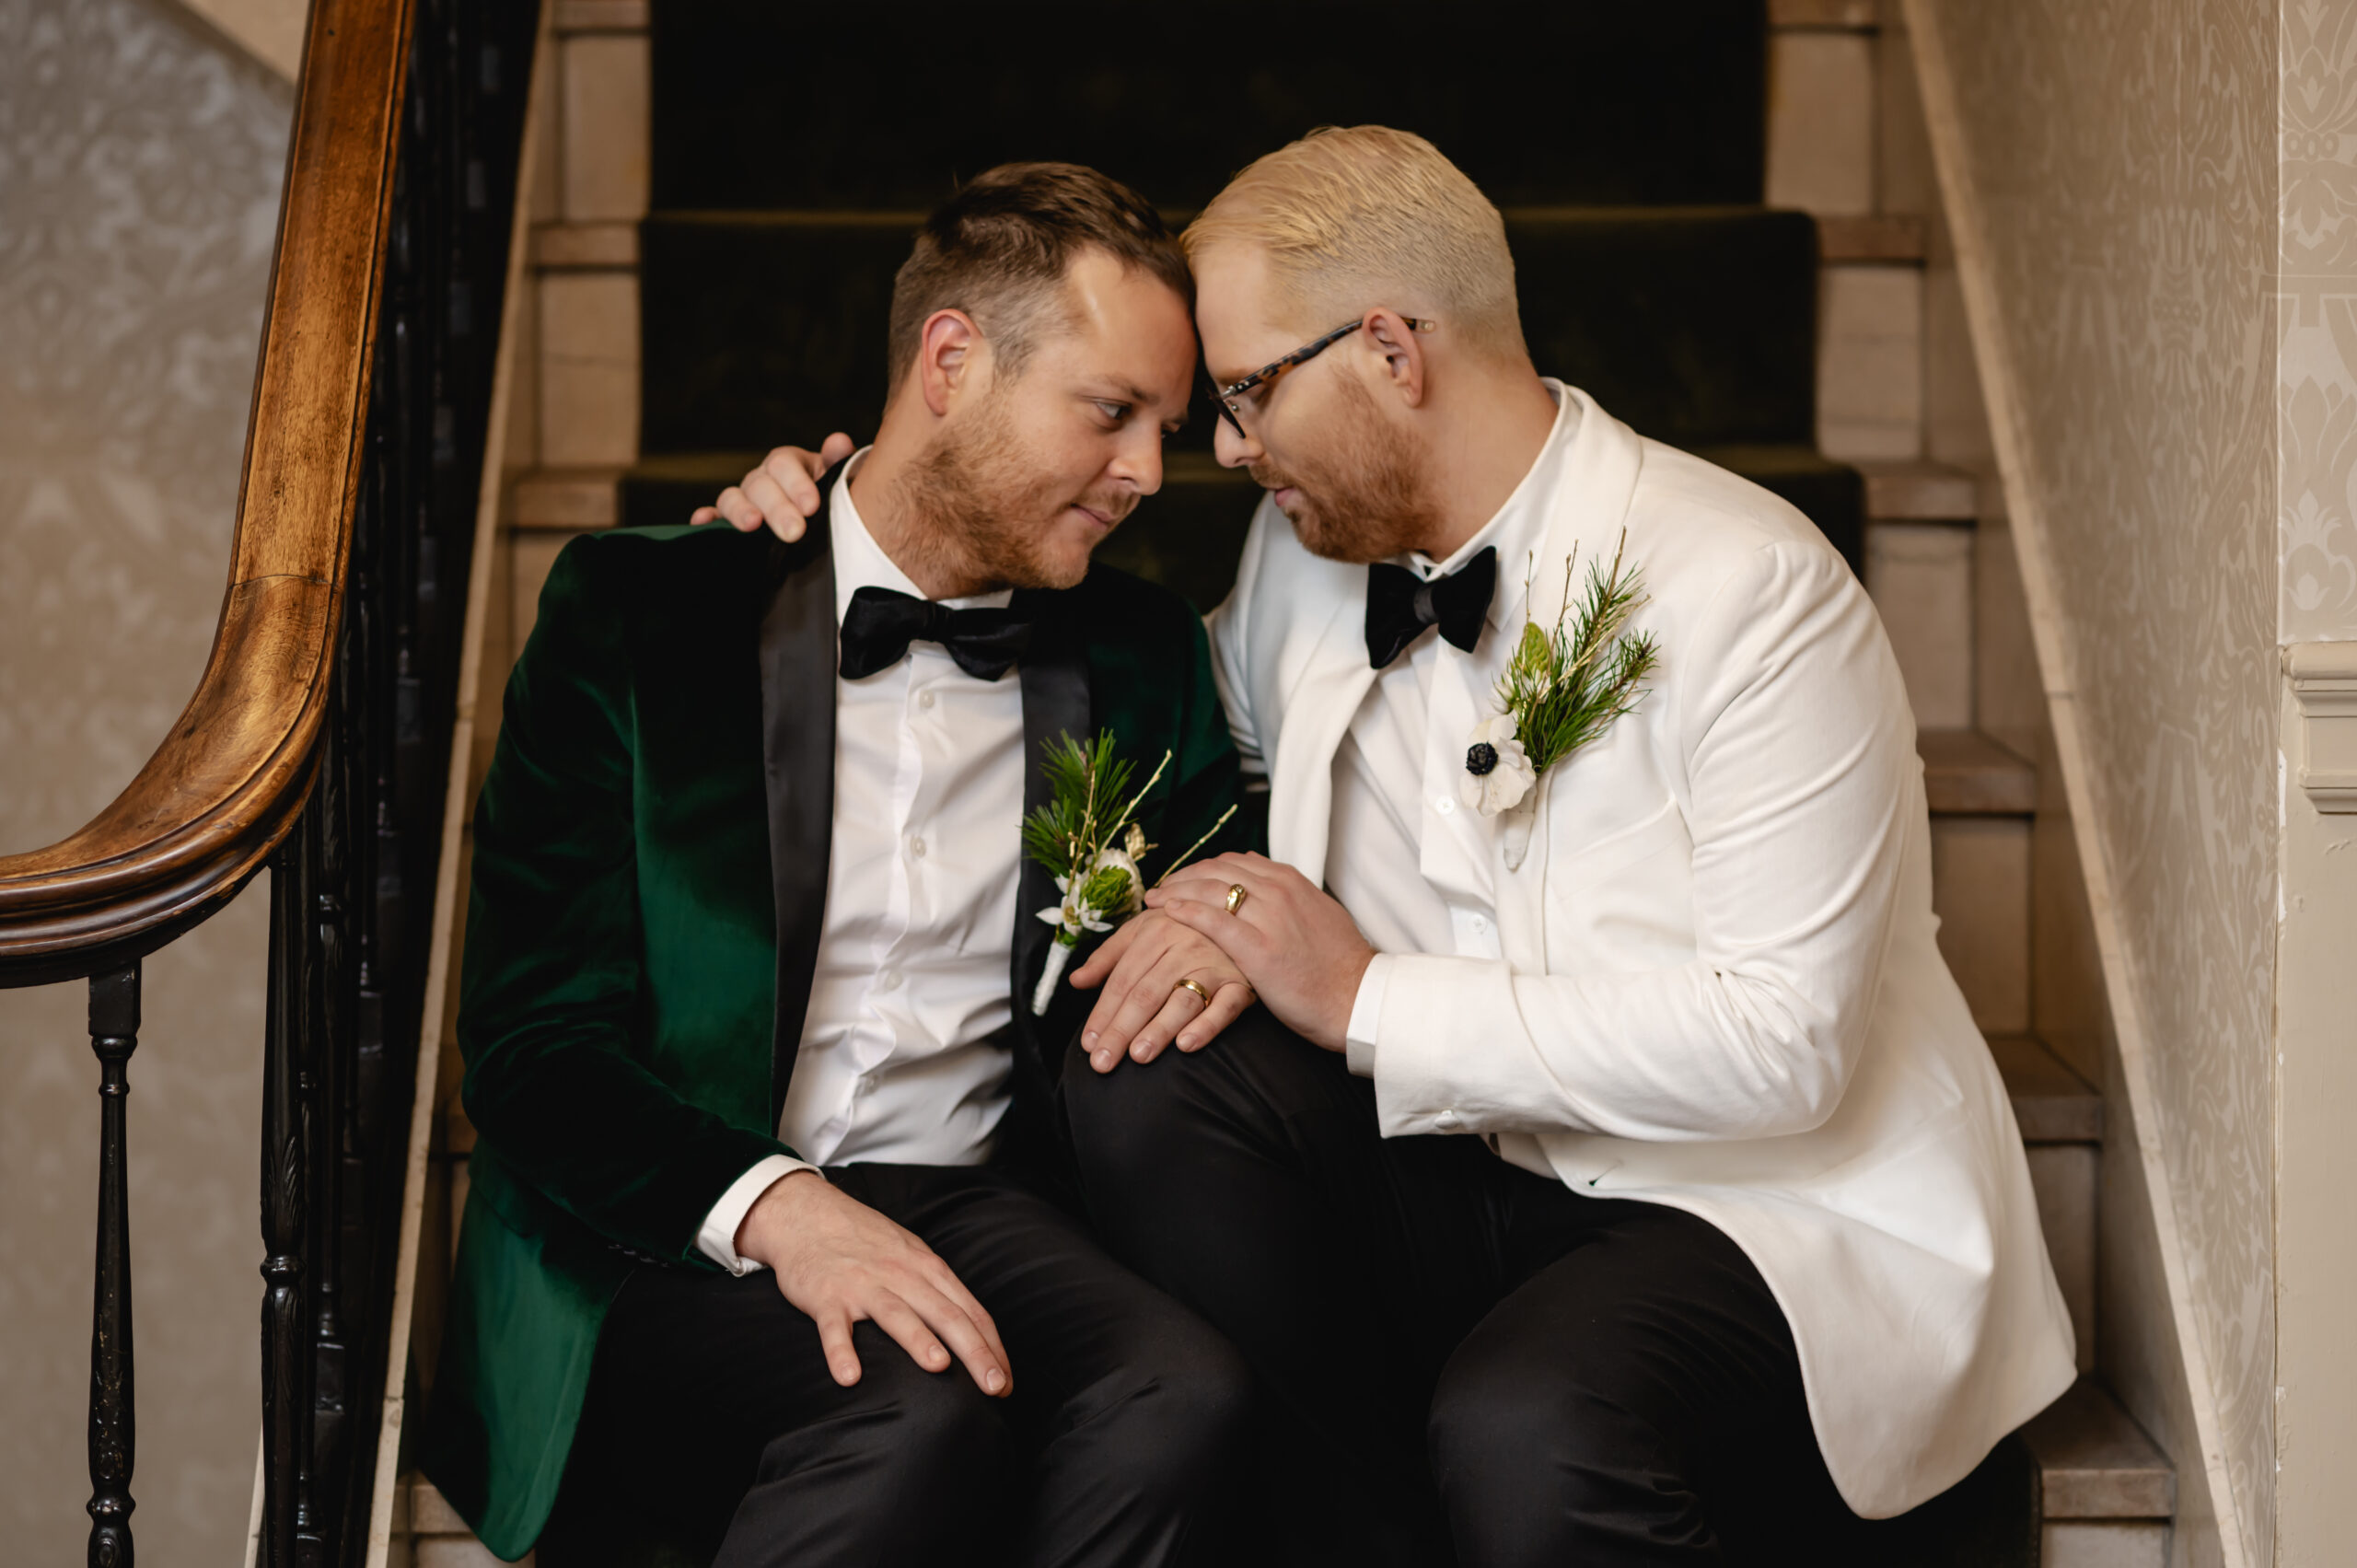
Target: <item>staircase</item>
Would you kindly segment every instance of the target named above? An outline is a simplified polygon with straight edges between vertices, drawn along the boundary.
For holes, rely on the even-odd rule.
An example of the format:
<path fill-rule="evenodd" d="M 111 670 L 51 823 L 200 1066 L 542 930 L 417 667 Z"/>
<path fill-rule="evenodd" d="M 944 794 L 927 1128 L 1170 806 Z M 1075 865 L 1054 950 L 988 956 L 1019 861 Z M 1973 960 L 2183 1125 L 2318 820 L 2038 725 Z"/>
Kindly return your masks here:
<path fill-rule="evenodd" d="M 821 28 L 757 0 L 557 0 L 564 93 L 535 195 L 538 464 L 509 497 L 509 629 L 501 668 L 529 629 L 539 584 L 563 541 L 583 529 L 680 521 L 779 441 L 869 434 L 884 393 L 883 317 L 911 226 L 954 179 L 1011 157 L 1072 157 L 1131 180 L 1182 219 L 1249 159 L 1318 123 L 1378 121 L 1426 133 L 1505 208 L 1533 355 L 1643 432 L 1699 452 L 1793 500 L 1859 570 L 1882 610 L 1915 706 L 1930 803 L 1941 941 L 2011 1090 L 2049 1247 L 2078 1335 L 2082 1382 L 1952 1493 L 1889 1528 L 1887 1563 L 2156 1568 L 2167 1560 L 2173 1469 L 2097 1379 L 2098 1181 L 2106 1109 L 2087 1061 L 2034 1035 L 2033 830 L 2041 805 L 2034 726 L 1989 736 L 1990 614 L 2012 568 L 1986 533 L 1973 477 L 1923 459 L 1926 215 L 1879 210 L 1876 168 L 1912 102 L 1872 0 L 1688 0 L 1537 7 L 1379 0 L 1203 1 L 1144 43 L 1068 0 L 1026 0 L 990 14 L 919 0 L 830 15 Z M 1167 465 L 1167 483 L 1104 546 L 1100 558 L 1170 584 L 1207 609 L 1225 594 L 1256 489 L 1210 459 L 1208 407 L 1199 407 Z M 402 1489 L 399 1539 L 439 1568 L 482 1553 L 421 1479 Z M 953 101 L 896 92 L 884 64 L 928 35 L 958 40 L 962 84 Z M 439 1153 L 460 1163 L 472 1136 L 451 1105 Z"/>

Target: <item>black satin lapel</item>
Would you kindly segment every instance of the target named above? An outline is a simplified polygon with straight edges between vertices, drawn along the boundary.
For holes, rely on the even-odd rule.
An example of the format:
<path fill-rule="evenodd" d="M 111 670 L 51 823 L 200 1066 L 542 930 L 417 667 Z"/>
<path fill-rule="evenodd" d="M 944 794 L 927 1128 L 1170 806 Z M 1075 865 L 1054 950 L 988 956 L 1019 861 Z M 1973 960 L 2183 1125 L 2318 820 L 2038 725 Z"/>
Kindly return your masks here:
<path fill-rule="evenodd" d="M 772 559 L 781 575 L 763 619 L 760 633 L 765 785 L 777 934 L 770 1124 L 774 1129 L 790 1083 L 807 1010 L 823 923 L 830 860 L 835 763 L 835 689 L 838 654 L 835 587 L 824 507 L 801 543 L 778 547 Z M 821 495 L 831 495 L 833 473 L 820 482 Z"/>
<path fill-rule="evenodd" d="M 1016 595 L 1010 608 L 1033 619 L 1032 638 L 1017 667 L 1022 691 L 1025 758 L 1024 812 L 1027 817 L 1050 800 L 1041 762 L 1046 744 L 1065 734 L 1085 742 L 1090 735 L 1090 707 L 1086 645 L 1055 592 L 1025 589 Z M 1062 1042 L 1037 1040 L 1029 1002 L 1043 968 L 1054 928 L 1038 918 L 1038 912 L 1058 903 L 1061 897 L 1048 870 L 1026 858 L 1022 863 L 1013 945 L 1013 992 L 1016 1017 L 1026 1036 L 1043 1047 L 1043 1064 L 1053 1077 Z"/>

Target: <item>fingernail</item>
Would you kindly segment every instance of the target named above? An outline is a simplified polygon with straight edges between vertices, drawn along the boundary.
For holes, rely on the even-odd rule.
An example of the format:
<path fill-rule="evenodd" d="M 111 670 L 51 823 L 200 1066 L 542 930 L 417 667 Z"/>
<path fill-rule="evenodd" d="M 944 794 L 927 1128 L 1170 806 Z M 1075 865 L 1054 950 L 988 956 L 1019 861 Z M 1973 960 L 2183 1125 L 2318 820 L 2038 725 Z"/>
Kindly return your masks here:
<path fill-rule="evenodd" d="M 1098 1039 L 1098 1031 L 1092 1029 L 1084 1032 L 1084 1040 L 1085 1045 L 1093 1046 Z"/>
<path fill-rule="evenodd" d="M 1140 1042 L 1132 1046 L 1130 1053 L 1133 1060 L 1143 1062 L 1147 1060 L 1149 1052 L 1147 1045 L 1144 1042 Z"/>
<path fill-rule="evenodd" d="M 1097 1053 L 1092 1059 L 1092 1065 L 1100 1073 L 1109 1071 L 1114 1060 L 1113 1052 L 1106 1051 Z"/>
<path fill-rule="evenodd" d="M 985 1381 L 988 1390 L 994 1394 L 1003 1390 L 1005 1385 L 1004 1375 L 994 1368 L 986 1374 Z"/>
<path fill-rule="evenodd" d="M 1181 1050 L 1190 1048 L 1194 1042 L 1192 1035 L 1183 1034 L 1175 1041 Z"/>

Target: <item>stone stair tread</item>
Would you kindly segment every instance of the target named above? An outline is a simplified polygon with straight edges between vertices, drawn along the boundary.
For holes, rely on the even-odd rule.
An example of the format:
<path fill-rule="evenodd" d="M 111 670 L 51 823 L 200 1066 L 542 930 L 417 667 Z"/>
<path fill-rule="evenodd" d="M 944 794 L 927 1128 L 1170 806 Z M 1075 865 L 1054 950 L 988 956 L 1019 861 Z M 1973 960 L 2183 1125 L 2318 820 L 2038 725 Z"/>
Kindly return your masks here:
<path fill-rule="evenodd" d="M 1956 815 L 2022 815 L 2036 810 L 2036 773 L 2033 765 L 1992 738 L 1976 730 L 1920 730 L 1916 746 L 1924 767 L 1926 791 L 1931 812 Z"/>
<path fill-rule="evenodd" d="M 1968 470 L 1932 459 L 1862 461 L 1857 465 L 1866 480 L 1868 516 L 1875 521 L 1974 521 L 1979 516 L 1979 479 Z"/>
<path fill-rule="evenodd" d="M 2171 1462 L 2106 1388 L 2091 1377 L 2082 1377 L 2068 1392 L 2023 1428 L 2020 1434 L 2041 1469 L 2046 1519 L 2166 1519 L 2174 1512 L 2175 1477 Z"/>
<path fill-rule="evenodd" d="M 528 530 L 579 531 L 617 526 L 621 518 L 619 490 L 625 470 L 615 466 L 542 469 L 522 474 L 516 482 L 510 513 L 513 527 Z M 729 477 L 743 473 L 745 465 L 740 465 Z"/>
<path fill-rule="evenodd" d="M 1986 1041 L 2007 1088 L 2022 1139 L 2028 1144 L 2099 1142 L 2103 1134 L 2103 1102 L 2100 1093 L 2037 1038 L 2026 1035 L 1991 1035 Z"/>

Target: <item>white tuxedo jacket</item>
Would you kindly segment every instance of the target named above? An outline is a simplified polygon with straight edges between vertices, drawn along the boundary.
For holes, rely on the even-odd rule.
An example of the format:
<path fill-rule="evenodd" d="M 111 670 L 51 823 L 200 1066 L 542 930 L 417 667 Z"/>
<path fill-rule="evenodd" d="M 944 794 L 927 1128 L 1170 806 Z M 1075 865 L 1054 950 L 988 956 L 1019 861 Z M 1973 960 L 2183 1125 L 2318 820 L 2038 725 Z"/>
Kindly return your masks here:
<path fill-rule="evenodd" d="M 1502 960 L 1412 954 L 1387 965 L 1374 1069 L 1383 1133 L 1493 1133 L 1502 1155 L 1585 1192 L 1659 1202 L 1702 1216 L 1741 1246 L 1775 1294 L 1794 1331 L 1821 1451 L 1847 1502 L 1863 1516 L 1889 1516 L 1943 1491 L 2073 1381 L 2073 1334 L 2046 1254 L 2018 1132 L 1998 1072 L 1934 942 L 1927 808 L 1908 698 L 1872 601 L 1804 516 L 1750 482 L 1630 431 L 1573 389 L 1580 415 L 1552 494 L 1531 604 L 1560 603 L 1567 554 L 1608 561 L 1622 530 L 1651 598 L 1632 623 L 1657 637 L 1661 662 L 1639 707 L 1546 776 L 1527 854 L 1515 870 L 1494 865 Z M 1241 749 L 1270 765 L 1271 854 L 1323 881 L 1335 751 L 1373 682 L 1363 633 L 1366 570 L 1313 557 L 1265 499 L 1247 540 L 1237 589 L 1211 619 L 1216 667 Z"/>

